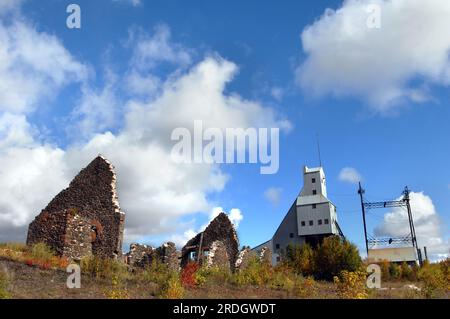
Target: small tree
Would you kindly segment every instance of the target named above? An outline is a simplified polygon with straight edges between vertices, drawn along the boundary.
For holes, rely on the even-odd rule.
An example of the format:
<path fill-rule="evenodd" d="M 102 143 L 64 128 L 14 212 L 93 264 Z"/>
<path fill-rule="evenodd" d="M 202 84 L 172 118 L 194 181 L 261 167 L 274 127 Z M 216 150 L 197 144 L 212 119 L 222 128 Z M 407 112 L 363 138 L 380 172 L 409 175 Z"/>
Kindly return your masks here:
<path fill-rule="evenodd" d="M 389 270 L 390 278 L 394 280 L 399 279 L 401 275 L 401 270 L 399 266 L 395 263 L 390 263 L 389 268 Z"/>
<path fill-rule="evenodd" d="M 355 272 L 361 270 L 362 261 L 356 246 L 346 240 L 342 241 L 340 237 L 336 236 L 330 236 L 332 237 L 325 238 L 319 247 L 315 255 L 314 272 L 316 277 L 320 279 L 333 280 L 334 276 L 338 276 L 342 271 Z"/>
<path fill-rule="evenodd" d="M 404 280 L 414 281 L 416 278 L 415 274 L 412 268 L 405 262 L 404 261 L 401 265 L 401 278 Z"/>
<path fill-rule="evenodd" d="M 381 276 L 383 281 L 388 281 L 391 279 L 390 276 L 389 268 L 390 264 L 388 260 L 382 260 L 379 264 L 381 271 Z"/>
<path fill-rule="evenodd" d="M 305 244 L 298 246 L 288 245 L 286 252 L 286 258 L 288 265 L 294 269 L 296 273 L 301 274 L 305 276 L 309 276 L 313 275 L 314 271 L 314 252 L 312 248 L 309 244 Z"/>
<path fill-rule="evenodd" d="M 443 269 L 441 264 L 426 264 L 419 270 L 418 277 L 422 284 L 422 294 L 427 298 L 433 298 L 438 297 L 444 295 L 446 290 L 447 292 L 450 287 L 450 285 L 448 281 L 448 277 L 446 278 L 445 270 Z"/>

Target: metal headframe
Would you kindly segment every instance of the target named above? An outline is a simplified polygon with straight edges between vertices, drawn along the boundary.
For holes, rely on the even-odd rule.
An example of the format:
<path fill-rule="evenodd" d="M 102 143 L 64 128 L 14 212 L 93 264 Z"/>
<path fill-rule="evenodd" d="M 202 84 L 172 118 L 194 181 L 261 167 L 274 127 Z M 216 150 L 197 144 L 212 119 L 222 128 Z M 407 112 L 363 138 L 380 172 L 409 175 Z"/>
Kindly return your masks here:
<path fill-rule="evenodd" d="M 419 262 L 422 265 L 422 257 L 421 252 L 418 246 L 410 203 L 410 191 L 407 186 L 402 193 L 404 197 L 400 200 L 376 202 L 368 202 L 364 200 L 363 196 L 365 192 L 360 182 L 358 192 L 360 196 L 363 220 L 365 241 L 366 245 L 366 251 L 368 256 L 370 246 L 371 248 L 378 245 L 392 245 L 411 244 L 416 249 Z M 366 211 L 373 209 L 388 208 L 393 208 L 395 207 L 404 207 L 407 209 L 410 232 L 408 236 L 401 237 L 379 238 L 374 237 L 367 234 L 366 217 Z"/>

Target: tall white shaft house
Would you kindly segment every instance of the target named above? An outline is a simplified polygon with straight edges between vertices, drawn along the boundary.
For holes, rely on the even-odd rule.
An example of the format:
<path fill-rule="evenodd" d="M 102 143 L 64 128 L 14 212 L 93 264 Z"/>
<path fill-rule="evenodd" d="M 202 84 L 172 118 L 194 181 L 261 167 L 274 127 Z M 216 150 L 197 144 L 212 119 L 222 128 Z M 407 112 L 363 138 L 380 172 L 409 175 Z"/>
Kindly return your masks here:
<path fill-rule="evenodd" d="M 305 243 L 315 246 L 321 242 L 326 237 L 333 235 L 343 235 L 337 222 L 337 218 L 336 207 L 327 197 L 326 181 L 324 172 L 322 167 L 314 168 L 309 168 L 305 166 L 303 172 L 303 188 L 275 233 L 272 239 L 254 248 L 255 251 L 260 251 L 264 246 L 272 250 L 272 263 L 275 264 L 279 262 L 286 251 L 286 247 L 290 244 L 297 245 L 301 245 Z"/>

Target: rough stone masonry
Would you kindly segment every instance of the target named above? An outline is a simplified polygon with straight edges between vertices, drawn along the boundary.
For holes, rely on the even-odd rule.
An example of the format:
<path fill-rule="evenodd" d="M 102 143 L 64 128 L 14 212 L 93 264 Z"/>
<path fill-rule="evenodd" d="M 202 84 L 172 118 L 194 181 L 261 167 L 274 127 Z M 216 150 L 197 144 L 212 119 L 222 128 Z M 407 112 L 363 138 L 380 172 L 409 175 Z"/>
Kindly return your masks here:
<path fill-rule="evenodd" d="M 180 257 L 181 253 L 177 250 L 175 244 L 172 242 L 167 242 L 158 248 L 154 248 L 150 246 L 134 243 L 130 245 L 130 251 L 126 255 L 126 261 L 130 266 L 137 267 L 142 267 L 144 268 L 152 264 L 153 260 L 157 259 L 162 263 L 168 266 L 169 269 L 176 271 L 178 271 L 180 267 Z"/>
<path fill-rule="evenodd" d="M 204 231 L 198 234 L 193 239 L 189 240 L 182 250 L 181 263 L 181 267 L 185 267 L 189 262 L 193 261 L 202 263 L 206 262 L 208 266 L 217 265 L 230 267 L 231 270 L 234 270 L 237 256 L 239 252 L 238 248 L 239 244 L 236 231 L 233 225 L 225 213 L 220 213 L 206 228 Z"/>
<path fill-rule="evenodd" d="M 68 188 L 61 191 L 35 219 L 29 226 L 27 240 L 27 244 L 31 245 L 39 242 L 43 242 L 50 246 L 58 255 L 78 260 L 85 256 L 93 255 L 102 258 L 117 258 L 122 256 L 122 248 L 125 214 L 121 211 L 116 191 L 116 176 L 113 165 L 102 156 L 98 156 L 73 179 Z"/>

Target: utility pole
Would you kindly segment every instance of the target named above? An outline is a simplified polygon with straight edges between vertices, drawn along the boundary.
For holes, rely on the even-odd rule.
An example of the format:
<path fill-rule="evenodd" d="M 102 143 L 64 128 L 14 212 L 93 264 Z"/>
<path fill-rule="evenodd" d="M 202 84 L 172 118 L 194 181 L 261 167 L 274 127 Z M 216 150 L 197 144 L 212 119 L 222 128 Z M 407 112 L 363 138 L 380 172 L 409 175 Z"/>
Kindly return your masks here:
<path fill-rule="evenodd" d="M 407 210 L 411 233 L 413 247 L 417 248 L 416 249 L 419 262 L 419 263 L 422 267 L 423 263 L 422 254 L 420 249 L 418 246 L 417 241 L 412 213 L 410 203 L 410 192 L 407 186 L 406 186 L 403 193 L 404 194 L 404 198 L 403 199 L 406 203 Z"/>
<path fill-rule="evenodd" d="M 364 232 L 366 248 L 367 258 L 369 257 L 369 253 L 367 233 L 366 225 L 365 210 L 364 200 L 363 199 L 363 195 L 365 192 L 361 185 L 361 182 L 359 182 L 359 188 L 358 193 L 360 196 L 362 211 L 363 222 L 364 228 Z"/>

